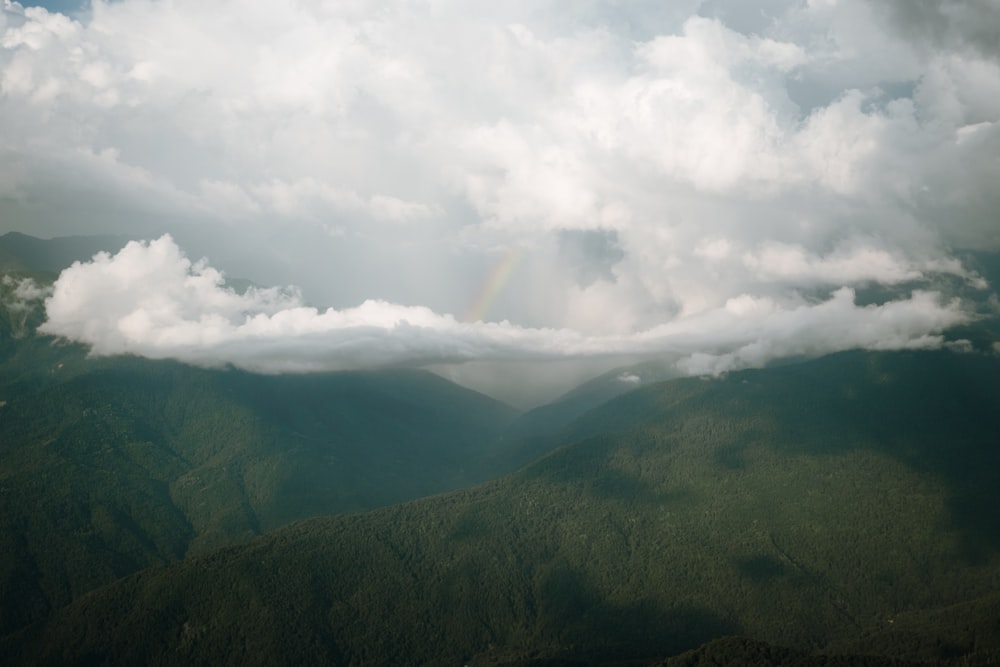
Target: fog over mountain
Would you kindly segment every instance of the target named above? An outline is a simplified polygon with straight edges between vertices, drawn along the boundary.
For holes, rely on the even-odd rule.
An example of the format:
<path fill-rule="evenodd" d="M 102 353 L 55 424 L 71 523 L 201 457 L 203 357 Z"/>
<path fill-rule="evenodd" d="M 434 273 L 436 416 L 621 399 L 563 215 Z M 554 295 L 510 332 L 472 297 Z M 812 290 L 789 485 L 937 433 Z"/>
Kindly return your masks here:
<path fill-rule="evenodd" d="M 268 372 L 437 364 L 437 371 L 475 386 L 501 376 L 498 363 L 525 362 L 538 377 L 581 374 L 565 361 L 587 359 L 587 374 L 649 357 L 668 358 L 684 373 L 711 373 L 855 347 L 885 349 L 941 346 L 947 329 L 971 320 L 994 290 L 969 262 L 967 252 L 1000 250 L 997 224 L 1000 139 L 1000 15 L 989 0 L 873 3 L 862 0 L 711 0 L 494 4 L 392 0 L 387 3 L 116 1 L 27 5 L 5 0 L 0 16 L 0 230 L 50 236 L 115 233 L 137 241 L 62 273 L 50 298 L 44 331 L 93 346 L 95 354 L 131 353 Z M 226 291 L 221 276 L 248 278 L 265 287 L 245 292 Z M 877 303 L 858 296 L 881 288 Z"/>

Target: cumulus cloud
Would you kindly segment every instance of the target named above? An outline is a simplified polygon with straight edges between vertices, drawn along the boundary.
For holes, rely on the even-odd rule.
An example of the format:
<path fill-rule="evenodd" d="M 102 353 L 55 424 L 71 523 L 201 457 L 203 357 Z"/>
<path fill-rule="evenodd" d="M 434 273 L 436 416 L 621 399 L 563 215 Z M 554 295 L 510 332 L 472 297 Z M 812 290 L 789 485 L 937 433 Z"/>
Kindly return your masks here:
<path fill-rule="evenodd" d="M 568 329 L 526 328 L 505 321 L 466 323 L 428 309 L 371 300 L 353 308 L 320 310 L 304 304 L 296 290 L 250 288 L 241 294 L 226 286 L 223 275 L 203 261 L 191 262 L 168 235 L 147 243 L 132 242 L 113 256 L 105 253 L 63 271 L 45 302 L 47 318 L 39 331 L 87 344 L 94 355 L 134 354 L 154 358 L 171 358 L 199 365 L 230 365 L 260 372 L 297 372 L 470 361 L 552 360 L 609 356 L 678 357 L 678 367 L 690 373 L 719 373 L 735 368 L 762 364 L 778 356 L 821 353 L 856 347 L 886 349 L 940 346 L 942 330 L 968 319 L 956 302 L 945 303 L 934 293 L 916 292 L 909 298 L 877 306 L 857 307 L 851 289 L 839 289 L 825 302 L 787 308 L 771 300 L 746 295 L 729 300 L 724 307 L 627 335 L 590 336 Z"/>
<path fill-rule="evenodd" d="M 50 312 L 50 330 L 90 341 L 83 325 L 100 328 L 111 347 L 153 355 L 184 346 L 199 363 L 245 363 L 228 349 L 253 349 L 261 368 L 279 369 L 279 351 L 303 367 L 347 364 L 345 355 L 294 345 L 384 317 L 411 327 L 379 325 L 368 333 L 399 354 L 381 356 L 350 339 L 373 362 L 602 354 L 623 349 L 669 350 L 693 369 L 747 364 L 785 350 L 831 348 L 814 323 L 834 312 L 861 332 L 843 331 L 843 345 L 931 344 L 961 308 L 929 293 L 948 278 L 991 289 L 963 263 L 963 250 L 999 251 L 1000 62 L 995 45 L 1000 18 L 987 0 L 908 2 L 757 0 L 595 2 L 515 1 L 497 4 L 395 0 L 377 3 L 96 0 L 73 17 L 6 1 L 0 14 L 0 226 L 38 234 L 123 233 L 153 239 L 167 231 L 229 272 L 269 284 L 297 284 L 303 295 L 265 292 L 224 297 L 211 308 L 190 296 L 226 291 L 196 262 L 183 275 L 195 283 L 155 304 L 128 290 L 120 295 L 125 313 L 94 301 L 102 326 L 82 311 Z M 895 300 L 859 307 L 850 294 L 874 285 L 897 291 Z M 107 257 L 59 280 L 97 280 L 95 266 L 123 266 L 125 259 Z M 461 314 L 475 311 L 494 324 L 464 326 Z M 701 349 L 684 337 L 692 326 L 708 343 Z M 332 305 L 312 314 L 304 302 Z M 253 343 L 269 339 L 269 357 Z M 52 307 L 71 303 L 54 294 Z M 716 341 L 714 327 L 730 328 Z"/>

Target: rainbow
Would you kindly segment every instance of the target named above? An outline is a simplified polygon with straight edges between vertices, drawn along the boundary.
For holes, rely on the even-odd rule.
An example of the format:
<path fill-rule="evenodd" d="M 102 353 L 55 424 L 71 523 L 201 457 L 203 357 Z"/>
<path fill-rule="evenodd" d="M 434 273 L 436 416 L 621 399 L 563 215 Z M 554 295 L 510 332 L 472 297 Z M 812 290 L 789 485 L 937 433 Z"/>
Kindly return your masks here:
<path fill-rule="evenodd" d="M 525 253 L 522 247 L 513 247 L 499 260 L 477 292 L 475 297 L 464 313 L 462 320 L 466 322 L 482 321 L 495 302 L 496 298 L 508 282 L 515 269 L 520 263 Z"/>

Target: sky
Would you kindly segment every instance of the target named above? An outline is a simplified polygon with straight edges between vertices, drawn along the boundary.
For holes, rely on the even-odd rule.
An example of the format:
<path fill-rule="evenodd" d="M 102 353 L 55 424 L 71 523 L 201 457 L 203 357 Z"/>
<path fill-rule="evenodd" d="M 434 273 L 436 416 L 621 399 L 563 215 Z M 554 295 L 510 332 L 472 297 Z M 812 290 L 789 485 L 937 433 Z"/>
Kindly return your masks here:
<path fill-rule="evenodd" d="M 970 320 L 994 290 L 969 264 L 968 251 L 1000 251 L 1000 4 L 993 0 L 685 0 L 525 1 L 388 0 L 384 2 L 129 0 L 24 4 L 4 0 L 0 21 L 0 232 L 19 231 L 43 237 L 114 233 L 135 242 L 62 273 L 47 300 L 46 332 L 90 345 L 95 354 L 129 353 L 272 373 L 404 365 L 429 368 L 524 405 L 599 370 L 641 359 L 669 360 L 681 373 L 708 374 L 849 348 L 892 349 L 941 346 L 949 329 Z M 250 279 L 259 287 L 240 294 L 227 287 L 225 277 Z M 539 390 L 522 388 L 528 375 Z"/>

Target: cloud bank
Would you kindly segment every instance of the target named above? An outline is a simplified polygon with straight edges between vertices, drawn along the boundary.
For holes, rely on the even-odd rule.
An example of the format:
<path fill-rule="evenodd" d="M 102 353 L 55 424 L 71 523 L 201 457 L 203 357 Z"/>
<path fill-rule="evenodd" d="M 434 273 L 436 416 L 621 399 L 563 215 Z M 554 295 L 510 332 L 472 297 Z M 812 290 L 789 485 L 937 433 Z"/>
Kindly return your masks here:
<path fill-rule="evenodd" d="M 271 2 L 96 0 L 73 17 L 5 0 L 0 15 L 0 228 L 44 235 L 118 233 L 149 240 L 168 232 L 196 256 L 210 255 L 216 268 L 264 284 L 298 284 L 302 292 L 226 293 L 207 265 L 168 262 L 171 280 L 105 286 L 120 305 L 88 301 L 97 319 L 56 289 L 48 330 L 104 348 L 161 356 L 177 354 L 198 363 L 234 363 L 268 370 L 440 360 L 530 358 L 616 354 L 672 354 L 692 372 L 853 345 L 869 347 L 932 344 L 963 308 L 934 293 L 946 282 L 985 292 L 993 288 L 969 268 L 966 251 L 1000 251 L 1000 51 L 1000 17 L 989 0 L 873 3 L 866 0 L 660 0 L 479 3 L 397 0 L 376 3 L 275 0 Z M 74 268 L 59 284 L 100 282 L 98 267 L 126 266 L 118 255 Z M 896 294 L 874 306 L 859 298 L 875 288 Z M 173 252 L 161 240 L 128 253 Z"/>
<path fill-rule="evenodd" d="M 134 354 L 152 358 L 170 358 L 205 366 L 227 365 L 267 373 L 339 370 L 401 365 L 425 365 L 448 362 L 550 360 L 625 355 L 676 358 L 681 371 L 716 374 L 735 368 L 758 365 L 780 356 L 817 354 L 858 347 L 881 349 L 937 347 L 943 343 L 939 332 L 968 318 L 956 302 L 943 303 L 938 294 L 916 291 L 909 299 L 859 307 L 850 288 L 838 289 L 827 301 L 790 307 L 747 295 L 730 300 L 722 307 L 627 335 L 586 335 L 567 329 L 526 328 L 506 322 L 462 322 L 429 309 L 371 300 L 353 308 L 320 310 L 304 305 L 296 291 L 251 288 L 240 294 L 225 285 L 223 275 L 203 261 L 192 263 L 168 235 L 149 243 L 131 242 L 114 256 L 103 253 L 63 271 L 45 302 L 46 320 L 39 331 L 89 345 L 93 355 Z"/>

